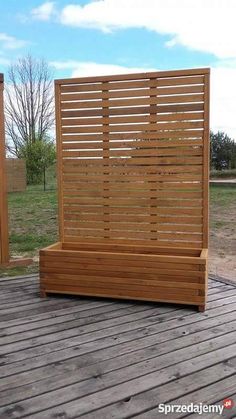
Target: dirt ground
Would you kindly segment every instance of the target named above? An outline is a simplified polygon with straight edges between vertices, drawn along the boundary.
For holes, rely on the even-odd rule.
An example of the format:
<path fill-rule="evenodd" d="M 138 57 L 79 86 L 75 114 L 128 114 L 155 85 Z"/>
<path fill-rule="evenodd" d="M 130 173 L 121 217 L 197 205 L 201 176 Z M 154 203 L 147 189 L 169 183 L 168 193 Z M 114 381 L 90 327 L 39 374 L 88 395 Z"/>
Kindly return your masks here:
<path fill-rule="evenodd" d="M 219 276 L 236 281 L 236 188 L 224 189 L 216 187 L 218 188 L 212 188 L 211 194 L 210 217 L 210 242 L 209 265 L 209 272 L 214 275 Z"/>
<path fill-rule="evenodd" d="M 218 254 L 217 250 L 211 248 L 210 251 L 209 256 L 210 260 L 209 265 L 209 273 L 214 275 L 215 276 L 222 277 L 236 282 L 236 262 L 235 260 L 236 256 L 234 255 L 226 255 L 222 256 Z"/>

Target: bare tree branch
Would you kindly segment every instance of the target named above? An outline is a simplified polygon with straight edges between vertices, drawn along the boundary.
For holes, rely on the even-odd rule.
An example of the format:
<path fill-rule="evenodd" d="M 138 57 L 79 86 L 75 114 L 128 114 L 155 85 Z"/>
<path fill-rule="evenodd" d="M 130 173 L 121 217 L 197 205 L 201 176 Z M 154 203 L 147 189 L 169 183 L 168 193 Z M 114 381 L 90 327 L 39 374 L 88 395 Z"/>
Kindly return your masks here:
<path fill-rule="evenodd" d="M 37 140 L 43 140 L 47 137 L 54 125 L 54 101 L 52 83 L 52 76 L 48 64 L 43 60 L 37 60 L 29 55 L 20 59 L 9 68 L 8 77 L 9 82 L 6 87 L 5 92 L 6 97 L 5 104 L 7 144 L 7 150 L 17 157 L 19 155 L 21 146 L 33 143 Z"/>

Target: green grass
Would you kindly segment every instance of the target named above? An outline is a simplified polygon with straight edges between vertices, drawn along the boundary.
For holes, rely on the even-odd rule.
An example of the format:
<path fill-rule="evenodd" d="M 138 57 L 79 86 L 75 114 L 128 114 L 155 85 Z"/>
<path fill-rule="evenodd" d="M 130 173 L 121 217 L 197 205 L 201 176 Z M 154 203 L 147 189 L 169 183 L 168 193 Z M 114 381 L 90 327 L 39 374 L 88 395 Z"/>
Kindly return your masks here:
<path fill-rule="evenodd" d="M 33 263 L 27 267 L 21 266 L 9 268 L 0 268 L 0 277 L 6 277 L 26 275 L 39 272 L 38 271 L 38 265 L 37 263 Z"/>
<path fill-rule="evenodd" d="M 10 243 L 11 249 L 13 253 L 18 253 L 32 252 L 50 244 L 51 244 L 52 240 L 52 237 L 48 235 L 42 235 L 26 234 L 22 235 L 22 234 L 11 233 L 10 236 Z"/>
<path fill-rule="evenodd" d="M 235 233 L 236 227 L 235 217 L 236 219 L 236 188 L 234 187 L 215 186 L 211 186 L 210 191 L 210 230 L 213 235 L 219 233 L 223 236 L 228 230 L 232 231 L 232 237 Z"/>
<path fill-rule="evenodd" d="M 220 186 L 216 185 L 218 186 L 211 186 L 210 191 L 210 203 L 212 204 L 213 208 L 224 207 L 234 205 L 236 205 L 236 188 L 234 187 L 228 187 Z"/>
<path fill-rule="evenodd" d="M 26 192 L 22 193 L 9 193 L 10 236 L 10 248 L 12 256 L 31 257 L 34 259 L 34 263 L 28 267 L 15 267 L 10 269 L 0 268 L 0 276 L 10 276 L 27 274 L 38 271 L 38 253 L 40 249 L 58 241 L 57 228 L 57 195 L 55 190 L 48 191 L 36 190 L 34 186 L 28 188 Z M 210 191 L 210 215 L 211 235 L 214 241 L 218 241 L 218 236 L 220 237 L 219 242 L 216 243 L 218 247 L 223 246 L 222 238 L 224 233 L 229 247 L 231 246 L 231 241 L 236 234 L 235 218 L 236 198 L 236 187 L 211 186 Z"/>
<path fill-rule="evenodd" d="M 35 191 L 33 186 L 28 188 L 27 191 L 23 193 L 13 193 L 9 194 L 8 203 L 9 208 L 10 246 L 11 255 L 14 256 L 33 257 L 35 262 L 35 266 L 34 270 L 38 271 L 38 264 L 37 262 L 39 249 L 43 248 L 56 241 L 57 241 L 57 196 L 56 191 Z M 17 268 L 16 270 L 18 274 L 20 269 L 21 273 L 28 272 L 30 268 Z"/>
<path fill-rule="evenodd" d="M 222 221 L 212 221 L 211 224 L 212 227 L 214 227 L 214 229 L 219 229 L 226 226 L 227 224 L 226 222 Z"/>

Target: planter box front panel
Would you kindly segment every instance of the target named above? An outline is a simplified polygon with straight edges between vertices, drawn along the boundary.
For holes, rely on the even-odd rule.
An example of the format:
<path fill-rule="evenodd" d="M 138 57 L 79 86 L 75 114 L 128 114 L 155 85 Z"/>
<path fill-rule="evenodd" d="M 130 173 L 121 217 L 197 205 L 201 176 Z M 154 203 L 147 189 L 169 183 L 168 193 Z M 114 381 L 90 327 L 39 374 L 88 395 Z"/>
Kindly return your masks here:
<path fill-rule="evenodd" d="M 199 305 L 204 304 L 205 294 L 206 259 L 199 256 L 184 256 L 184 250 L 181 255 L 170 255 L 170 249 L 158 249 L 154 252 L 146 254 L 138 253 L 130 253 L 123 251 L 110 252 L 99 249 L 99 245 L 95 245 L 93 250 L 83 250 L 83 246 L 69 250 L 67 245 L 67 249 L 45 249 L 41 251 L 40 262 L 41 289 L 47 292 L 54 292 L 122 298 L 131 298 L 158 301 L 175 302 Z"/>

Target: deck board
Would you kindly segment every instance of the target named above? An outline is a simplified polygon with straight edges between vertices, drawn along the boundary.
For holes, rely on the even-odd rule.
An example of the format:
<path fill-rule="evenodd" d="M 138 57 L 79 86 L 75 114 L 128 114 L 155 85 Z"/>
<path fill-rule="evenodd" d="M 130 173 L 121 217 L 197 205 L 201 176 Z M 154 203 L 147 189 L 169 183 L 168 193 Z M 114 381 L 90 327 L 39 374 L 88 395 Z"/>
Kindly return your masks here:
<path fill-rule="evenodd" d="M 197 313 L 196 308 L 177 305 L 128 301 L 119 301 L 99 298 L 52 296 L 44 300 L 39 299 L 38 277 L 32 277 L 4 280 L 0 280 L 0 418 L 69 419 L 80 417 L 91 419 L 155 418 L 164 417 L 158 410 L 158 403 L 180 404 L 193 402 L 197 403 L 204 402 L 213 404 L 231 396 L 235 402 L 236 374 L 236 286 L 209 279 L 209 295 L 206 313 Z M 231 418 L 236 416 L 236 408 L 229 410 L 225 409 L 223 417 Z M 187 417 L 186 413 L 174 413 L 171 418 Z M 222 417 L 209 414 L 208 418 Z M 190 415 L 194 419 L 197 415 Z"/>

